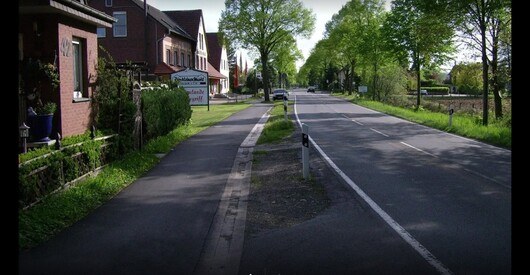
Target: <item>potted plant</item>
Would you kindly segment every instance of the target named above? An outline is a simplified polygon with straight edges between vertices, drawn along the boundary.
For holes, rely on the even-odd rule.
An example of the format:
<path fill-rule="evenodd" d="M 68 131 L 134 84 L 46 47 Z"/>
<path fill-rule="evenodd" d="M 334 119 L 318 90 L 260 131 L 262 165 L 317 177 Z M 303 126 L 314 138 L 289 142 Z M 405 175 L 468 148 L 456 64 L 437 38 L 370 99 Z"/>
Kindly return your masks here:
<path fill-rule="evenodd" d="M 21 65 L 21 86 L 25 92 L 26 96 L 27 116 L 27 122 L 30 127 L 30 141 L 37 142 L 45 142 L 50 141 L 49 137 L 51 133 L 53 116 L 57 109 L 57 104 L 53 102 L 47 102 L 43 104 L 42 100 L 46 98 L 52 98 L 60 83 L 59 77 L 59 73 L 54 60 L 54 63 L 43 62 L 39 59 L 31 58 L 27 58 Z"/>
<path fill-rule="evenodd" d="M 56 103 L 52 102 L 48 102 L 39 106 L 35 110 L 31 109 L 28 113 L 28 121 L 30 125 L 30 131 L 31 141 L 36 142 L 44 142 L 51 141 L 49 137 L 51 133 L 52 129 L 52 125 L 53 115 L 56 111 L 57 107 Z"/>

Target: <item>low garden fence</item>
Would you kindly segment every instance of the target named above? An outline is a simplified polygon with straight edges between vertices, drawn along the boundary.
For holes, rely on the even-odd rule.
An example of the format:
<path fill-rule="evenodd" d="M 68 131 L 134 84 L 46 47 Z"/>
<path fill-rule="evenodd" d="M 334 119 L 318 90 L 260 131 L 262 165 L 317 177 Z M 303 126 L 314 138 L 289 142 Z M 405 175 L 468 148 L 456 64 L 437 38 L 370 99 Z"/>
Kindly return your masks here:
<path fill-rule="evenodd" d="M 45 155 L 31 159 L 19 164 L 18 174 L 19 180 L 19 208 L 25 209 L 37 203 L 49 195 L 66 188 L 94 173 L 96 173 L 103 167 L 112 161 L 115 157 L 117 149 L 113 140 L 118 135 L 109 135 L 70 145 L 51 152 Z"/>

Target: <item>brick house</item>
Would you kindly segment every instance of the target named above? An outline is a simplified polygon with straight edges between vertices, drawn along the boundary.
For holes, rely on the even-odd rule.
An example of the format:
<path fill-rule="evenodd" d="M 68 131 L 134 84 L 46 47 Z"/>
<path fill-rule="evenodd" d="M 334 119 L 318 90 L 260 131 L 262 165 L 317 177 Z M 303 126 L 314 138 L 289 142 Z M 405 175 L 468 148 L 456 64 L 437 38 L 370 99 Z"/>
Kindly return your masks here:
<path fill-rule="evenodd" d="M 19 72 L 19 125 L 23 122 L 27 122 L 27 115 L 26 111 L 28 107 L 35 107 L 38 101 L 57 103 L 57 109 L 53 118 L 52 139 L 58 132 L 63 137 L 85 133 L 91 127 L 91 111 L 90 100 L 95 89 L 96 71 L 98 52 L 98 44 L 96 31 L 97 27 L 111 27 L 115 19 L 110 16 L 88 6 L 85 0 L 49 0 L 45 1 L 25 0 L 19 0 L 19 27 L 18 32 Z M 47 84 L 30 89 L 29 64 L 35 64 L 36 60 L 55 67 L 58 74 L 60 82 L 57 88 L 53 89 L 51 85 Z"/>
<path fill-rule="evenodd" d="M 208 61 L 210 65 L 226 78 L 220 80 L 217 87 L 215 87 L 217 92 L 223 94 L 228 93 L 229 89 L 229 70 L 227 52 L 226 48 L 221 42 L 218 36 L 218 33 L 211 32 L 206 34 L 208 49 Z"/>
<path fill-rule="evenodd" d="M 209 49 L 208 42 L 206 38 L 206 34 L 202 10 L 198 9 L 196 10 L 180 10 L 162 11 L 180 26 L 189 34 L 196 39 L 195 52 L 195 69 L 208 72 L 208 76 L 210 85 L 210 96 L 221 92 L 220 88 L 221 82 L 226 81 L 227 77 L 219 72 L 220 71 L 209 63 Z"/>
<path fill-rule="evenodd" d="M 162 78 L 167 78 L 172 73 L 194 65 L 193 57 L 196 40 L 185 31 L 175 22 L 163 12 L 139 0 L 93 0 L 88 3 L 92 7 L 118 19 L 116 23 L 111 27 L 98 28 L 98 40 L 115 62 L 120 63 L 128 61 L 135 62 L 147 62 L 149 79 L 153 79 L 153 75 Z"/>

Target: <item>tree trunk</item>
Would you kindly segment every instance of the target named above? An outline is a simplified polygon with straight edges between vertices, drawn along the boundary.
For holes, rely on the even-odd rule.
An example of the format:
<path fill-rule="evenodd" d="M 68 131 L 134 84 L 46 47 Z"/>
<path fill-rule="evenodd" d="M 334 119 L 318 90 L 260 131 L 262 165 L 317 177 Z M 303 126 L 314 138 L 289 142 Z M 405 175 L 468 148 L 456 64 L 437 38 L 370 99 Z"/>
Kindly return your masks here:
<path fill-rule="evenodd" d="M 268 102 L 270 101 L 269 92 L 270 92 L 269 85 L 269 76 L 267 63 L 268 58 L 268 54 L 261 52 L 261 60 L 263 71 L 264 91 L 264 101 Z"/>
<path fill-rule="evenodd" d="M 497 119 L 502 118 L 503 115 L 502 110 L 502 99 L 500 94 L 500 90 L 498 76 L 498 36 L 494 37 L 493 37 L 492 60 L 491 64 L 492 76 L 492 82 L 494 98 L 495 112 L 495 116 Z"/>
<path fill-rule="evenodd" d="M 380 97 L 380 91 L 376 89 L 377 79 L 377 63 L 372 64 L 374 65 L 374 70 L 373 74 L 374 72 L 373 81 L 373 85 L 372 89 L 373 89 L 372 93 L 375 95 L 376 91 L 377 92 L 379 99 Z"/>
<path fill-rule="evenodd" d="M 421 95 L 420 91 L 421 87 L 421 68 L 419 60 L 419 55 L 418 53 L 416 60 L 416 64 L 417 82 L 417 104 L 416 109 L 419 109 L 421 102 Z"/>
<path fill-rule="evenodd" d="M 486 47 L 487 47 L 486 42 L 486 34 L 485 13 L 485 5 L 484 0 L 482 0 L 480 6 L 481 4 L 481 10 L 480 8 L 481 16 L 480 29 L 481 37 L 482 65 L 483 87 L 483 125 L 488 125 L 488 93 L 489 89 L 488 76 L 488 67 Z"/>

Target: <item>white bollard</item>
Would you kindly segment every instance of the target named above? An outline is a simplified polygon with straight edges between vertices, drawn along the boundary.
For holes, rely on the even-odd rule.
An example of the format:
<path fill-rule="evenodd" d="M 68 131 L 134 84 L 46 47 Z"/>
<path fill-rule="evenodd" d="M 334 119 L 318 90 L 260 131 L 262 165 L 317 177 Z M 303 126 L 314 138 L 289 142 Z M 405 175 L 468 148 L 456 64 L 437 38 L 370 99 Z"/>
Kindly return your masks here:
<path fill-rule="evenodd" d="M 302 126 L 302 152 L 303 172 L 303 178 L 305 179 L 309 179 L 309 133 L 308 127 L 307 125 L 303 123 Z"/>

